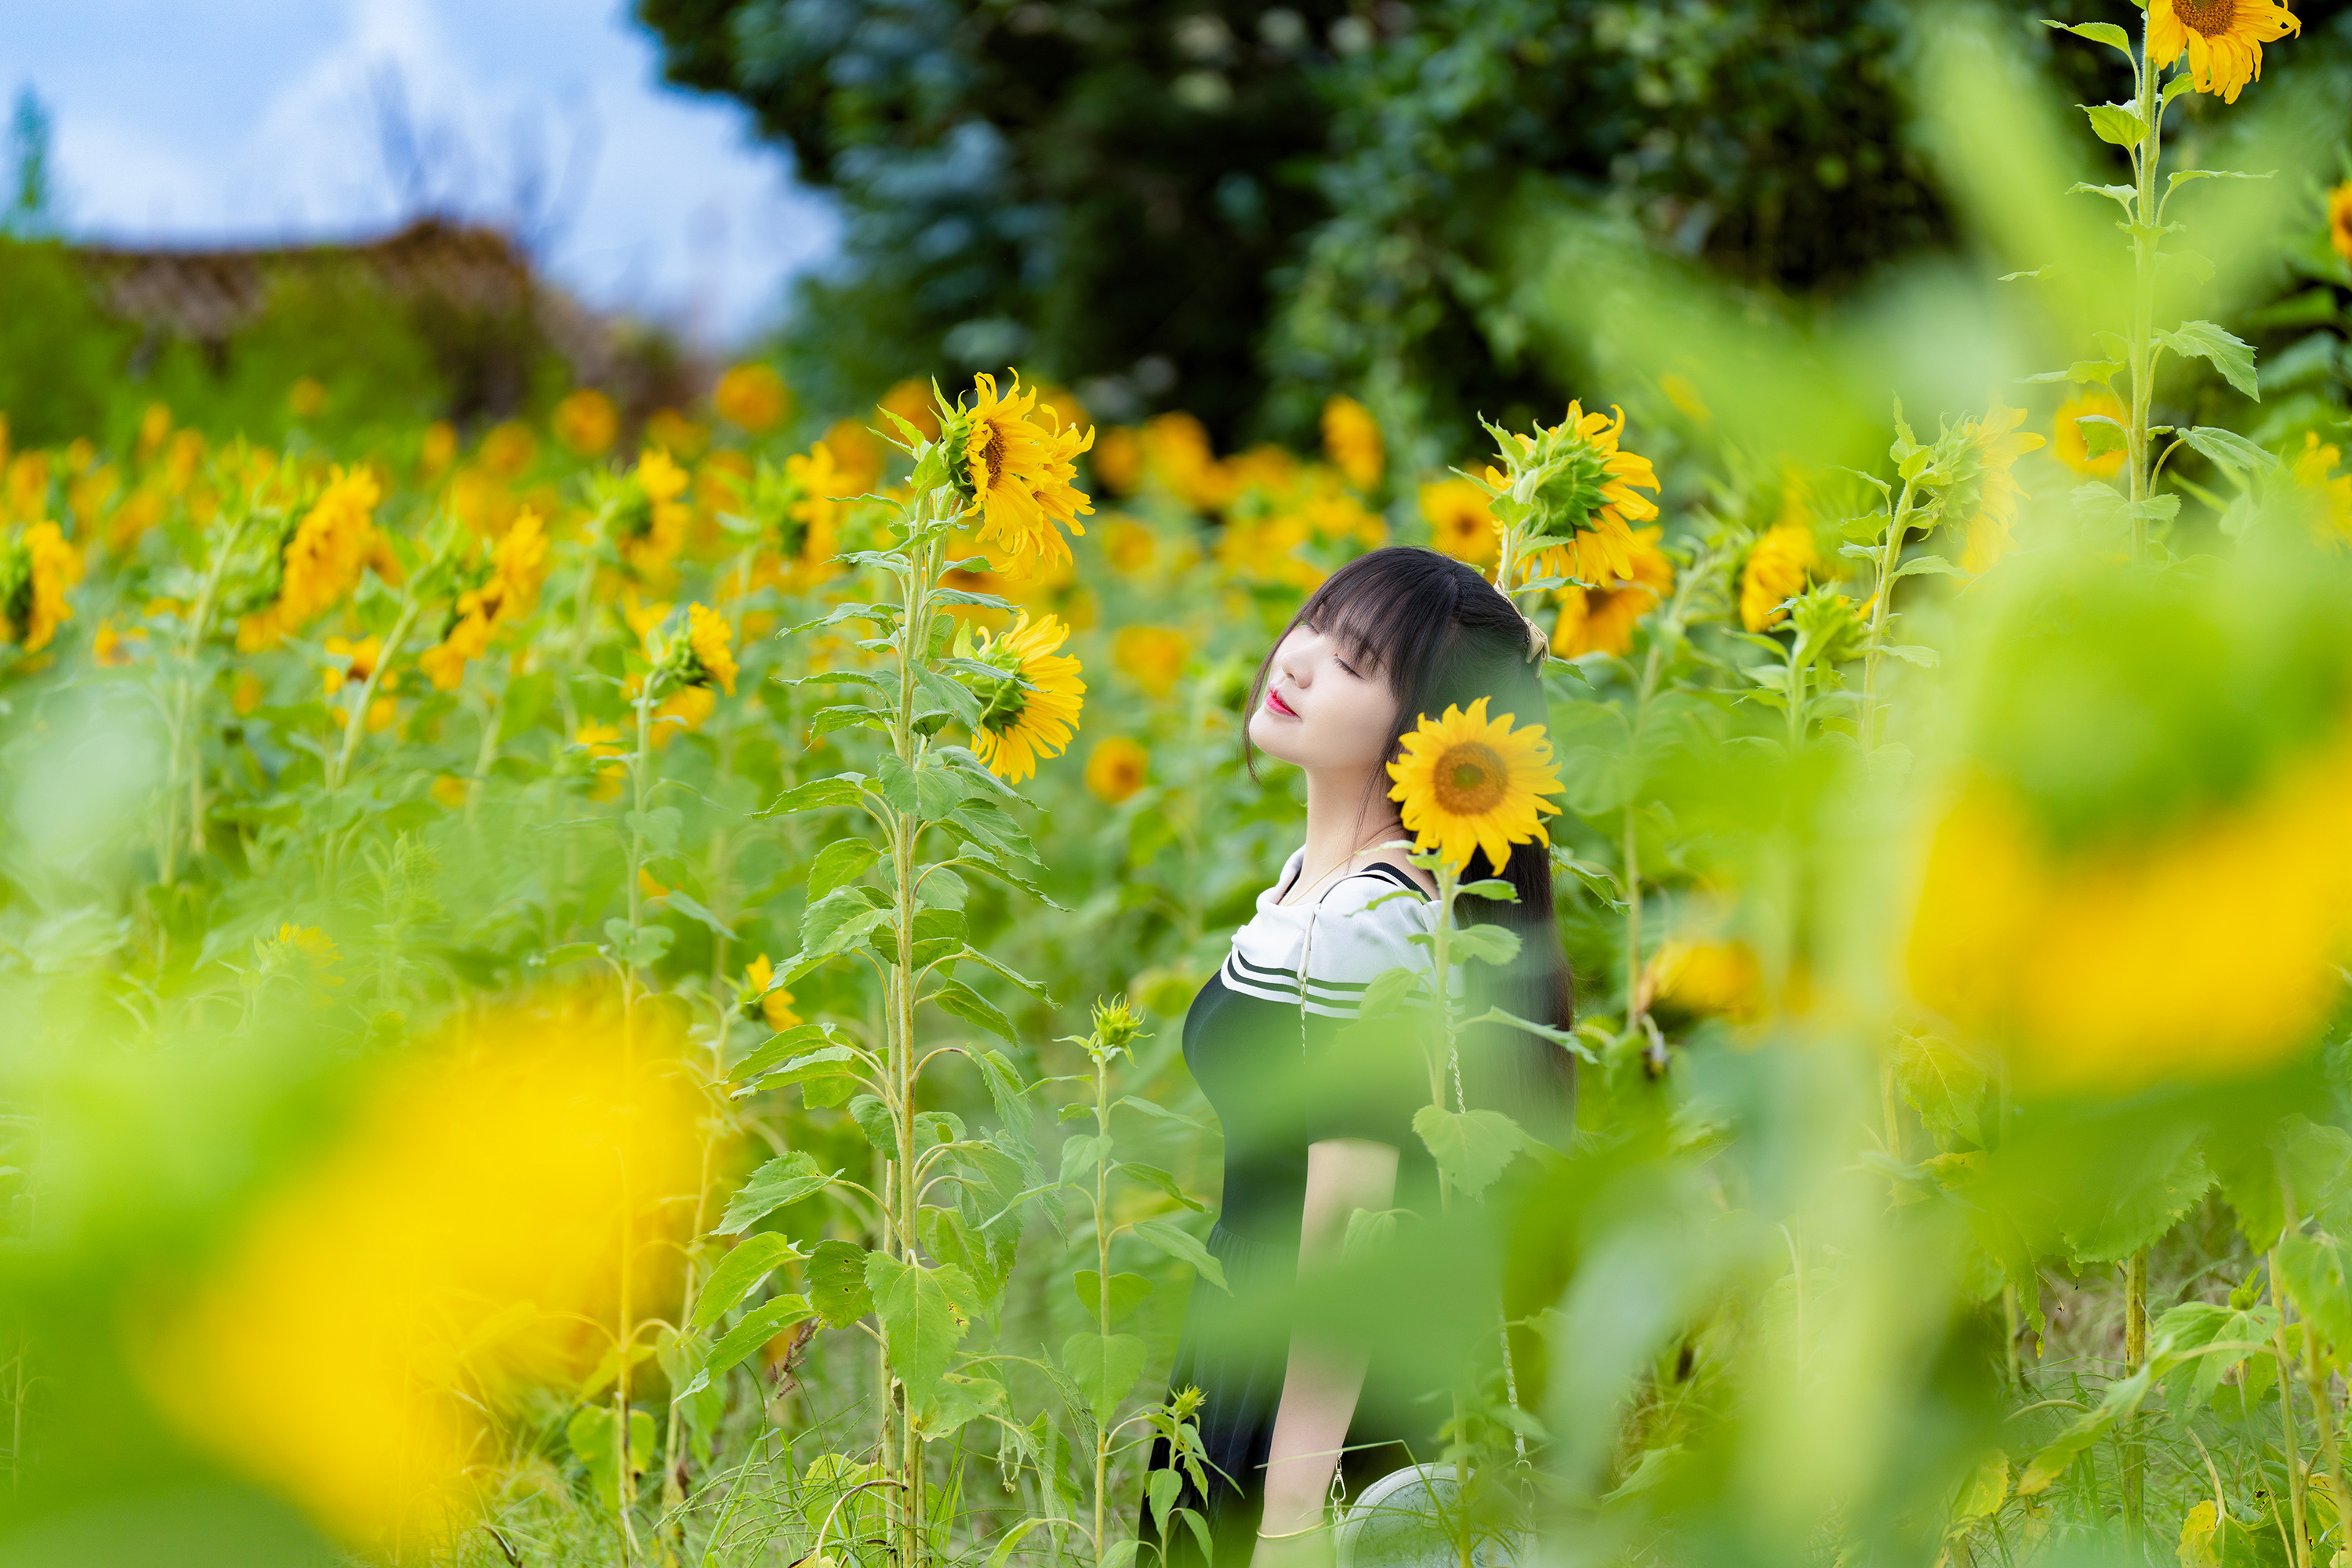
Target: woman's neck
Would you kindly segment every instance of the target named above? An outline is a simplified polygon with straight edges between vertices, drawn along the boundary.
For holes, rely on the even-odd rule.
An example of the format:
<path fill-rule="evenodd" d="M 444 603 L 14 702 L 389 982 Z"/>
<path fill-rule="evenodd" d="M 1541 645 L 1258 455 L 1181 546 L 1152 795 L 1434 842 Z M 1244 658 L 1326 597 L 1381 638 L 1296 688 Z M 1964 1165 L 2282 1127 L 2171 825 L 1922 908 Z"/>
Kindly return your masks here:
<path fill-rule="evenodd" d="M 1360 849 L 1378 841 L 1398 820 L 1394 805 L 1375 785 L 1376 773 L 1364 770 L 1307 770 L 1307 837 L 1300 879 L 1310 879 L 1334 868 Z"/>

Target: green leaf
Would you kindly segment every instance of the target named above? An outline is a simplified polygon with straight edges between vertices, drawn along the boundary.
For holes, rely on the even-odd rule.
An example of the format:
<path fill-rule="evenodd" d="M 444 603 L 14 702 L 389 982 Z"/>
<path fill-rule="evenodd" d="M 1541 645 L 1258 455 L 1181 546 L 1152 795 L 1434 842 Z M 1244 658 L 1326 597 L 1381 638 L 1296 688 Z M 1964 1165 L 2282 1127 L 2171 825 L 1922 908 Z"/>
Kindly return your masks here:
<path fill-rule="evenodd" d="M 836 606 L 824 616 L 786 628 L 775 634 L 781 638 L 791 638 L 805 632 L 829 627 L 852 619 L 861 619 L 883 628 L 895 626 L 901 614 L 900 606 L 887 603 L 850 603 Z"/>
<path fill-rule="evenodd" d="M 2200 1149 L 2191 1142 L 2174 1152 L 2161 1147 L 2140 1151 L 2137 1168 L 2109 1171 L 2099 1193 L 2084 1195 L 2086 1217 L 2067 1227 L 2066 1237 L 2077 1263 L 2108 1263 L 2121 1260 L 2166 1234 L 2212 1184 L 2213 1179 Z"/>
<path fill-rule="evenodd" d="M 1457 889 L 1457 894 L 1512 903 L 1518 901 L 1517 890 L 1511 882 L 1499 879 L 1487 879 L 1462 884 Z M 1398 889 L 1399 895 L 1409 896 L 1404 889 Z"/>
<path fill-rule="evenodd" d="M 2137 1409 L 2153 1382 L 2157 1363 L 2152 1361 L 2132 1376 L 2110 1384 L 2100 1405 L 2074 1421 L 2031 1461 L 2017 1481 L 2016 1493 L 2019 1497 L 2033 1496 L 2046 1489 L 2077 1457 Z"/>
<path fill-rule="evenodd" d="M 797 1202 L 828 1184 L 842 1173 L 825 1173 L 812 1154 L 804 1151 L 795 1151 L 761 1165 L 731 1199 L 714 1233 L 722 1235 L 740 1232 L 780 1207 Z"/>
<path fill-rule="evenodd" d="M 1933 668 L 1938 664 L 1940 656 L 1937 650 L 1930 647 L 1916 645 L 1885 645 L 1877 651 L 1923 667 Z"/>
<path fill-rule="evenodd" d="M 2197 169 L 2173 171 L 2169 175 L 2167 196 L 2186 184 L 2199 179 L 2218 178 L 2249 180 L 2260 180 L 2273 178 L 2270 174 L 2253 174 L 2240 172 Z"/>
<path fill-rule="evenodd" d="M 789 1238 L 770 1231 L 748 1236 L 719 1262 L 698 1293 L 686 1326 L 692 1331 L 706 1329 L 736 1305 L 760 1282 L 784 1262 L 801 1260 L 804 1256 Z"/>
<path fill-rule="evenodd" d="M 1192 1234 L 1167 1218 L 1138 1222 L 1132 1228 L 1136 1236 L 1169 1256 L 1189 1264 L 1202 1277 L 1220 1289 L 1230 1291 L 1222 1266 Z"/>
<path fill-rule="evenodd" d="M 1108 1156 L 1115 1141 L 1107 1134 L 1084 1134 L 1071 1137 L 1063 1143 L 1061 1151 L 1059 1180 L 1068 1185 L 1091 1172 L 1101 1160 Z"/>
<path fill-rule="evenodd" d="M 850 702 L 824 706 L 810 714 L 806 733 L 807 740 L 811 744 L 826 734 L 847 729 L 862 727 L 882 730 L 888 729 L 887 716 L 881 711 L 864 703 Z"/>
<path fill-rule="evenodd" d="M 737 1069 L 732 1077 L 744 1087 L 738 1092 L 746 1094 L 765 1089 L 787 1087 L 821 1079 L 857 1079 L 869 1059 L 862 1050 L 845 1044 L 835 1044 L 793 1058 L 779 1067 L 764 1070 Z"/>
<path fill-rule="evenodd" d="M 1139 1336 L 1117 1333 L 1107 1337 L 1092 1331 L 1082 1331 L 1071 1336 L 1063 1348 L 1062 1363 L 1100 1423 L 1107 1425 L 1119 1402 L 1133 1386 L 1143 1368 L 1146 1346 Z"/>
<path fill-rule="evenodd" d="M 761 817 L 775 816 L 829 807 L 854 805 L 860 800 L 866 775 L 852 772 L 804 782 L 785 791 L 755 816 Z"/>
<path fill-rule="evenodd" d="M 2098 185 L 2079 182 L 2069 187 L 2069 194 L 2091 194 L 2105 196 L 2120 204 L 2127 215 L 2132 212 L 2137 195 L 2136 187 L 2128 184 Z"/>
<path fill-rule="evenodd" d="M 2124 426 L 2111 416 L 2101 415 L 2078 416 L 2075 422 L 2089 456 L 2096 457 L 2123 450 L 2127 447 L 2128 434 Z"/>
<path fill-rule="evenodd" d="M 2279 1242 L 2276 1256 L 2283 1283 L 2308 1324 L 2340 1352 L 2352 1346 L 2352 1284 L 2347 1284 L 2347 1248 L 2343 1242 L 2298 1235 L 2289 1235 Z"/>
<path fill-rule="evenodd" d="M 1900 1090 L 1940 1147 L 1949 1148 L 1963 1140 L 1978 1136 L 1980 1104 L 1989 1080 L 1987 1071 L 1973 1057 L 1938 1037 L 1905 1036 L 1897 1045 L 1895 1066 Z"/>
<path fill-rule="evenodd" d="M 1475 960 L 1496 966 L 1507 965 L 1517 957 L 1521 946 L 1519 935 L 1507 927 L 1489 923 L 1478 923 L 1458 927 L 1450 934 L 1449 946 L 1454 954 L 1460 959 Z M 1422 942 L 1423 938 L 1417 934 L 1412 940 Z"/>
<path fill-rule="evenodd" d="M 2112 144 L 2127 148 L 2136 146 L 2148 135 L 2149 126 L 2135 103 L 2109 103 L 2102 105 L 2080 105 L 2100 139 Z"/>
<path fill-rule="evenodd" d="M 620 1439 L 621 1427 L 609 1404 L 584 1405 L 569 1419 L 565 1433 L 572 1452 L 582 1460 L 599 1499 L 607 1511 L 617 1510 L 625 1491 L 634 1492 L 635 1483 L 658 1448 L 654 1418 L 650 1412 L 633 1408 L 629 1413 L 625 1450 Z"/>
<path fill-rule="evenodd" d="M 2192 426 L 2176 430 L 2180 440 L 2232 473 L 2247 470 L 2263 473 L 2279 467 L 2279 460 L 2273 454 L 2237 433 L 2218 427 Z"/>
<path fill-rule="evenodd" d="M 813 904 L 857 879 L 879 858 L 879 849 L 867 839 L 852 837 L 838 840 L 820 850 L 813 860 L 808 877 L 807 898 Z"/>
<path fill-rule="evenodd" d="M 891 808 L 902 816 L 917 816 L 920 808 L 920 798 L 917 790 L 913 768 L 895 753 L 885 753 L 877 766 L 877 781 L 879 791 Z"/>
<path fill-rule="evenodd" d="M 1117 1172 L 1156 1187 L 1182 1205 L 1195 1212 L 1205 1212 L 1205 1205 L 1187 1194 L 1172 1173 L 1159 1167 L 1133 1161 L 1120 1161 L 1113 1167 Z"/>
<path fill-rule="evenodd" d="M 528 962 L 535 965 L 552 967 L 599 957 L 603 951 L 600 944 L 582 942 L 561 944 L 543 952 L 531 955 Z"/>
<path fill-rule="evenodd" d="M 2042 373 L 2023 379 L 2028 383 L 2067 382 L 2083 384 L 2108 385 L 2115 375 L 2126 368 L 2123 362 L 2112 360 L 2085 360 L 2074 362 L 2067 370 Z"/>
<path fill-rule="evenodd" d="M 866 1255 L 866 1281 L 887 1339 L 890 1363 L 905 1390 L 909 1407 L 919 1415 L 930 1410 L 951 1356 L 978 1309 L 977 1294 L 964 1271 L 950 1266 L 925 1268 L 875 1251 Z"/>
<path fill-rule="evenodd" d="M 809 1280 L 808 1299 L 824 1322 L 835 1329 L 846 1329 L 871 1310 L 873 1304 L 866 1276 L 866 1251 L 855 1244 L 839 1238 L 820 1241 L 809 1255 L 805 1272 Z"/>
<path fill-rule="evenodd" d="M 2176 99 L 2194 90 L 2195 81 L 2189 68 L 2184 64 L 2177 75 L 2165 83 L 2161 90 L 2161 102 L 2168 106 Z"/>
<path fill-rule="evenodd" d="M 2206 357 L 2235 389 L 2258 402 L 2262 397 L 2255 370 L 2254 353 L 2252 346 L 2213 322 L 2191 320 L 2171 331 L 2157 331 L 2158 340 L 2183 357 Z"/>
<path fill-rule="evenodd" d="M 887 1103 L 871 1093 L 857 1095 L 850 1100 L 848 1109 L 852 1119 L 874 1148 L 887 1159 L 897 1161 L 903 1157 L 898 1142 L 898 1129 Z"/>
<path fill-rule="evenodd" d="M 1018 1044 L 1015 1027 L 998 1007 L 961 982 L 950 979 L 937 982 L 937 988 L 923 998 L 935 1003 L 944 1010 L 1013 1044 Z"/>
<path fill-rule="evenodd" d="M 849 950 L 863 936 L 887 921 L 891 912 L 887 907 L 876 907 L 864 889 L 841 888 L 811 904 L 802 917 L 803 957 L 813 960 Z"/>
<path fill-rule="evenodd" d="M 682 891 L 673 889 L 660 900 L 667 907 L 696 921 L 719 936 L 731 938 L 733 934 L 732 929 L 711 910 Z"/>
<path fill-rule="evenodd" d="M 624 814 L 623 824 L 657 854 L 668 854 L 676 851 L 682 828 L 683 814 L 677 806 L 664 806 L 643 812 L 632 810 Z"/>
<path fill-rule="evenodd" d="M 1945 558 L 1930 554 L 1923 554 L 1906 561 L 1891 574 L 1890 580 L 1916 574 L 1928 574 L 1967 577 L 1971 574 Z"/>
<path fill-rule="evenodd" d="M 1115 1322 L 1124 1318 L 1152 1292 L 1152 1282 L 1143 1275 L 1123 1272 L 1111 1276 L 1107 1306 L 1108 1320 Z M 1087 1315 L 1092 1320 L 1105 1313 L 1102 1277 L 1097 1270 L 1079 1270 L 1073 1281 L 1076 1295 Z"/>
<path fill-rule="evenodd" d="M 2123 52 L 2128 58 L 2134 52 L 2129 37 L 2122 28 L 2113 24 L 2101 22 L 2083 24 L 2072 24 L 2044 19 L 2044 26 L 2110 46 Z"/>
<path fill-rule="evenodd" d="M 838 1046 L 850 1043 L 831 1024 L 802 1023 L 777 1033 L 751 1052 L 730 1070 L 730 1080 L 742 1083 L 774 1069 L 778 1064 L 786 1062 L 813 1045 Z"/>
<path fill-rule="evenodd" d="M 1502 1112 L 1486 1110 L 1454 1113 L 1432 1104 L 1416 1110 L 1412 1125 L 1448 1180 L 1466 1194 L 1475 1195 L 1492 1184 L 1529 1140 L 1516 1121 Z"/>
<path fill-rule="evenodd" d="M 806 1297 L 787 1294 L 777 1296 L 751 1310 L 728 1332 L 711 1346 L 691 1381 L 674 1396 L 673 1404 L 699 1392 L 785 1330 L 815 1315 Z"/>
<path fill-rule="evenodd" d="M 917 1428 L 933 1440 L 951 1435 L 973 1418 L 1005 1404 L 1005 1391 L 1001 1384 L 986 1377 L 970 1377 L 951 1373 L 942 1377 L 930 1408 L 917 1417 Z"/>

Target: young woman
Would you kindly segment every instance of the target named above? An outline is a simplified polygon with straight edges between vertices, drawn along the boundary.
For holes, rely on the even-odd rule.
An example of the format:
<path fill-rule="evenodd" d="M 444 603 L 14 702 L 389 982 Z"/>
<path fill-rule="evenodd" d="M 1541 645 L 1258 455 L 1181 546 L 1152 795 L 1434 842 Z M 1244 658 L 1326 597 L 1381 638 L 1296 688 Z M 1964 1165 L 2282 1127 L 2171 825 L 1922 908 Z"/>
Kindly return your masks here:
<path fill-rule="evenodd" d="M 1189 1010 L 1182 1049 L 1224 1131 L 1223 1206 L 1208 1241 L 1230 1290 L 1196 1279 L 1171 1389 L 1199 1388 L 1198 1429 L 1213 1469 L 1205 1497 L 1186 1481 L 1177 1501 L 1207 1520 L 1219 1568 L 1283 1568 L 1315 1562 L 1335 1466 L 1351 1491 L 1371 1478 L 1434 1454 L 1430 1432 L 1449 1407 L 1392 1366 L 1393 1355 L 1339 1348 L 1345 1338 L 1279 1321 L 1294 1281 L 1336 1261 L 1353 1213 L 1436 1215 L 1435 1172 L 1410 1119 L 1431 1097 L 1418 1046 L 1381 1045 L 1373 1029 L 1345 1033 L 1366 986 L 1385 969 L 1429 963 L 1412 937 L 1433 927 L 1433 879 L 1412 866 L 1385 767 L 1421 717 L 1487 697 L 1490 713 L 1542 722 L 1541 637 L 1504 595 L 1469 567 L 1429 550 L 1389 547 L 1342 566 L 1310 596 L 1262 665 L 1253 689 L 1245 747 L 1301 768 L 1307 793 L 1307 836 Z M 1475 979 L 1481 996 L 1521 1016 L 1568 1027 L 1571 988 L 1555 927 L 1549 850 L 1540 843 L 1517 847 L 1504 868 L 1474 855 L 1464 879 L 1502 876 L 1517 889 L 1517 904 L 1464 899 L 1456 918 L 1494 920 L 1522 933 L 1521 963 Z M 1508 1110 L 1540 1137 L 1561 1131 L 1572 1102 L 1573 1079 L 1565 1053 L 1516 1029 L 1464 1049 L 1465 1083 L 1473 1102 Z M 1199 1561 L 1193 1532 L 1172 1518 L 1165 1550 L 1171 1563 Z M 1155 1472 L 1170 1463 L 1164 1441 L 1151 1456 Z M 1147 1502 L 1143 1534 L 1160 1539 Z"/>

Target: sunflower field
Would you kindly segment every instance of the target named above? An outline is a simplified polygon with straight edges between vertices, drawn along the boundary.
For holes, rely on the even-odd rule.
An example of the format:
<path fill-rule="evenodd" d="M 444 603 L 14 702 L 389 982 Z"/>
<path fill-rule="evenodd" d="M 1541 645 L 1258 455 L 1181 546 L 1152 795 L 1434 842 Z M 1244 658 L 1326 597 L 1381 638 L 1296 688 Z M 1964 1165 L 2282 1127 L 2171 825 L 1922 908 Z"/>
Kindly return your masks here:
<path fill-rule="evenodd" d="M 2346 1563 L 2352 1331 L 2352 168 L 2338 166 L 2342 103 L 2264 92 L 2262 61 L 2298 41 L 2284 6 L 2154 0 L 2137 23 L 2065 28 L 2132 82 L 2117 102 L 2063 105 L 1956 11 L 1918 60 L 1919 135 L 1953 173 L 1976 247 L 1813 316 L 1727 293 L 1591 211 L 1550 210 L 1519 233 L 1518 304 L 1587 368 L 1563 416 L 1451 433 L 1458 466 L 1406 459 L 1394 387 L 1335 389 L 1315 449 L 1220 450 L 1183 411 L 1113 426 L 1043 374 L 916 367 L 874 407 L 812 407 L 765 362 L 729 369 L 698 405 L 635 421 L 592 386 L 525 420 L 321 438 L 322 384 L 291 386 L 284 439 L 254 440 L 123 388 L 111 422 L 63 445 L 0 448 L 0 1562 L 1149 1567 L 1183 1521 L 1150 1447 L 1197 1454 L 1192 1395 L 1167 1378 L 1220 1176 L 1218 1132 L 1182 1063 L 1183 1013 L 1302 831 L 1299 779 L 1243 762 L 1252 676 L 1307 592 L 1369 548 L 1427 544 L 1486 572 L 1549 637 L 1545 713 L 1430 717 L 1397 773 L 1444 909 L 1430 963 L 1383 994 L 1454 1041 L 1449 968 L 1497 956 L 1454 911 L 1477 823 L 1448 816 L 1433 769 L 1459 726 L 1494 724 L 1550 848 L 1576 1002 L 1577 1127 L 1557 1144 L 1436 1090 L 1421 1129 L 1450 1193 L 1443 1226 L 1380 1226 L 1297 1302 L 1330 1325 L 1466 1298 L 1505 1305 L 1421 1347 L 1465 1505 L 1445 1525 L 1462 1563 Z"/>

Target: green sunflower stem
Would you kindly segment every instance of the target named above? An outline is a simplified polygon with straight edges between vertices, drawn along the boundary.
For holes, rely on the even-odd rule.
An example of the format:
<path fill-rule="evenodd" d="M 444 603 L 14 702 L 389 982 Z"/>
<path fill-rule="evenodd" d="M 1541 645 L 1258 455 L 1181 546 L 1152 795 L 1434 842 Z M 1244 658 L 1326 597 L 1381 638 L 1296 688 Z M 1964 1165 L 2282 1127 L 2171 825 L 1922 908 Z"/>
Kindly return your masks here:
<path fill-rule="evenodd" d="M 1879 673 L 1883 660 L 1885 631 L 1891 618 L 1890 605 L 1895 577 L 1914 506 L 1916 480 L 1906 479 L 1892 512 L 1888 531 L 1878 555 L 1871 616 L 1865 638 L 1862 732 L 1863 750 L 1867 753 L 1883 739 L 1879 732 L 1885 706 L 1879 690 Z"/>
<path fill-rule="evenodd" d="M 2133 327 L 2129 342 L 2131 399 L 2126 441 L 2132 559 L 2143 560 L 2147 550 L 2147 521 L 2139 504 L 2148 499 L 2151 483 L 2148 433 L 2153 376 L 2159 350 L 2154 336 L 2153 318 L 2159 212 L 2156 184 L 2161 152 L 2161 118 L 2164 107 L 2150 45 L 2153 12 L 2143 18 L 2142 47 L 2136 67 L 2137 106 L 2148 132 L 2132 151 L 2137 195 L 2133 237 L 2135 268 Z"/>

